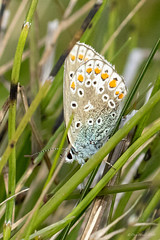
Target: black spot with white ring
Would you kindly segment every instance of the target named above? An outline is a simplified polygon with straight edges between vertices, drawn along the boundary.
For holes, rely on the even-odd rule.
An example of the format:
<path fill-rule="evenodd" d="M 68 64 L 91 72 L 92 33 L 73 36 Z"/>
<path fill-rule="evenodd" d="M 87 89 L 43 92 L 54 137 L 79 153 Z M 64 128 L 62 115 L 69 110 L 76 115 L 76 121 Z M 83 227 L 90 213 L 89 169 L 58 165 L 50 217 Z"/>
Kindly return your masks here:
<path fill-rule="evenodd" d="M 93 119 L 91 118 L 89 119 L 88 120 L 88 125 L 93 125 Z"/>
<path fill-rule="evenodd" d="M 100 88 L 99 86 L 98 93 L 101 94 L 104 92 L 104 87 L 102 85 Z"/>
<path fill-rule="evenodd" d="M 79 106 L 78 105 L 76 101 L 72 101 L 71 103 L 71 107 L 74 109 L 75 109 Z"/>
<path fill-rule="evenodd" d="M 69 76 L 72 81 L 73 75 L 74 77 L 74 72 L 72 71 L 70 71 Z"/>
<path fill-rule="evenodd" d="M 96 121 L 97 124 L 100 125 L 102 124 L 102 118 L 100 116 Z"/>
<path fill-rule="evenodd" d="M 92 82 L 92 86 L 95 87 L 96 87 L 97 83 L 97 80 L 95 78 Z"/>
<path fill-rule="evenodd" d="M 116 116 L 116 114 L 117 113 L 113 112 L 112 111 L 111 116 L 114 120 Z"/>
<path fill-rule="evenodd" d="M 109 95 L 107 94 L 103 94 L 102 98 L 103 102 L 107 102 L 109 99 Z"/>
<path fill-rule="evenodd" d="M 108 134 L 109 133 L 109 129 L 105 129 L 105 133 Z"/>
<path fill-rule="evenodd" d="M 84 95 L 84 90 L 81 88 L 79 88 L 78 91 L 78 95 L 79 97 L 83 97 Z"/>
<path fill-rule="evenodd" d="M 86 79 L 85 85 L 86 87 L 90 87 L 91 85 L 91 80 L 89 78 L 87 81 Z"/>
<path fill-rule="evenodd" d="M 76 121 L 78 122 L 75 122 L 75 128 L 78 129 L 82 126 L 81 122 L 80 121 Z"/>
<path fill-rule="evenodd" d="M 115 109 L 115 102 L 113 100 L 109 100 L 108 103 L 109 107 L 113 109 L 114 107 Z"/>

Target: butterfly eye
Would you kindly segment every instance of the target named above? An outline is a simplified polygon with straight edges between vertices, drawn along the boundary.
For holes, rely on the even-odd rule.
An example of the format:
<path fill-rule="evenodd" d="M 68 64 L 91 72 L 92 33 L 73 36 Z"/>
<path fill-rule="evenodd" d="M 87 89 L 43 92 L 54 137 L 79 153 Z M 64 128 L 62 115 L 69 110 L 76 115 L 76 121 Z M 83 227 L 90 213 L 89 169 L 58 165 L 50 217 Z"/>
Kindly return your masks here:
<path fill-rule="evenodd" d="M 67 155 L 67 158 L 70 160 L 72 160 L 72 155 L 70 151 L 69 151 Z"/>

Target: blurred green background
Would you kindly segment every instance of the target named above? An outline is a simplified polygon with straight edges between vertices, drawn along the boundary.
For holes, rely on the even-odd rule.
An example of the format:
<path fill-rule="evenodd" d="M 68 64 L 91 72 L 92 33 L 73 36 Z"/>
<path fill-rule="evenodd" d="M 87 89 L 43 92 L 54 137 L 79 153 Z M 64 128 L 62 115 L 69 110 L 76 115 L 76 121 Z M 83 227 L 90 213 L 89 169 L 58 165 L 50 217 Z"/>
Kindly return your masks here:
<path fill-rule="evenodd" d="M 127 64 L 131 64 L 130 69 L 134 68 L 136 62 L 142 57 L 131 83 L 130 79 L 131 76 L 127 75 L 126 83 L 129 89 L 129 93 L 147 58 L 150 52 L 160 35 L 160 0 L 146 0 L 143 6 L 133 17 L 121 31 L 104 54 L 105 58 L 113 64 L 119 74 L 124 75 Z M 63 18 L 64 14 L 70 1 L 62 0 L 63 1 L 53 0 L 39 0 L 37 9 L 25 47 L 25 51 L 31 50 L 33 52 L 22 62 L 19 83 L 24 86 L 27 98 L 30 104 L 41 86 L 40 77 L 41 68 L 39 64 L 45 50 L 44 41 L 39 48 L 38 43 L 46 37 L 48 24 L 49 22 L 57 19 L 60 25 Z M 100 53 L 110 37 L 126 17 L 134 8 L 139 1 L 135 0 L 112 0 L 108 1 L 101 14 L 98 22 L 90 28 L 90 33 L 85 43 L 91 45 L 96 51 Z M 63 104 L 63 66 L 55 78 L 49 93 L 44 99 L 34 115 L 35 121 L 44 144 L 48 142 L 57 127 L 63 120 L 62 114 Z M 20 34 L 30 2 L 29 0 L 24 10 L 19 16 L 8 40 L 0 60 L 0 109 L 9 95 L 10 84 L 12 65 L 5 70 L 4 67 L 11 61 L 13 61 L 16 48 Z M 16 209 L 16 215 L 17 219 L 22 216 L 32 208 L 37 199 L 43 185 L 45 178 L 48 173 L 46 166 L 43 162 L 33 173 L 24 185 L 30 187 L 32 195 L 28 196 L 22 206 L 18 205 Z M 35 146 L 30 127 L 28 125 L 18 142 L 17 149 L 17 182 L 30 164 L 30 160 L 24 157 L 25 154 L 40 151 L 39 147 Z M 149 68 L 131 104 L 130 109 L 138 109 L 144 103 L 149 84 L 153 87 L 160 70 L 160 53 L 158 51 Z M 51 63 L 53 67 L 69 43 L 87 15 L 89 10 L 83 14 L 83 9 L 80 17 L 67 28 L 61 32 L 53 48 L 54 56 Z M 152 145 L 152 159 L 146 168 L 146 172 L 141 178 L 147 179 L 150 174 L 154 174 L 159 165 L 159 141 Z M 5 38 L 5 34 L 10 26 L 17 13 L 17 10 L 22 2 L 19 0 L 11 0 L 6 8 L 10 13 L 8 23 L 4 32 L 1 37 L 1 46 Z M 7 144 L 7 115 L 0 128 L 1 133 L 0 144 L 0 154 L 1 156 Z M 20 121 L 24 113 L 23 103 L 18 95 L 17 108 L 17 126 Z M 82 1 L 77 1 L 70 14 L 70 16 L 79 11 L 86 4 L 93 1 Z M 57 179 L 59 183 L 70 170 L 72 166 L 65 163 Z M 149 122 L 155 120 L 160 115 L 159 104 L 157 104 L 150 117 Z M 135 49 L 143 50 L 144 54 L 138 55 L 134 62 L 130 62 L 129 58 Z M 4 200 L 6 194 L 2 175 L 1 179 L 0 202 Z M 61 219 L 66 215 L 64 203 L 57 216 L 54 216 L 54 220 Z M 75 200 L 67 202 L 67 213 L 74 206 Z M 61 133 L 57 138 L 54 147 L 58 146 L 61 137 Z M 53 160 L 54 151 L 49 155 Z M 4 219 L 2 217 L 1 226 L 2 227 Z"/>

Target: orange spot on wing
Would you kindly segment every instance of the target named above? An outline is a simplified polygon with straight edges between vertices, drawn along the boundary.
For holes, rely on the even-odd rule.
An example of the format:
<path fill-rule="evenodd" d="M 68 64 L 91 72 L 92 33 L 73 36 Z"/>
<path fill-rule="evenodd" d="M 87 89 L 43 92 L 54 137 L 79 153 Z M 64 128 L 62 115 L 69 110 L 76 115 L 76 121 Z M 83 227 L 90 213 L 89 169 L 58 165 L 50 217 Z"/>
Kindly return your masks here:
<path fill-rule="evenodd" d="M 89 58 L 85 58 L 85 61 L 89 60 Z"/>
<path fill-rule="evenodd" d="M 110 76 L 106 73 L 102 73 L 101 76 L 102 79 L 104 80 L 108 78 Z"/>
<path fill-rule="evenodd" d="M 74 91 L 75 89 L 75 84 L 74 80 L 71 84 L 71 87 Z"/>
<path fill-rule="evenodd" d="M 87 73 L 91 73 L 92 72 L 92 68 L 87 68 L 86 71 Z"/>
<path fill-rule="evenodd" d="M 75 60 L 75 56 L 71 54 L 70 53 L 71 60 L 74 61 Z"/>
<path fill-rule="evenodd" d="M 99 74 L 101 71 L 101 69 L 97 68 L 94 69 L 94 70 L 96 74 Z"/>
<path fill-rule="evenodd" d="M 116 81 L 114 78 L 113 80 L 109 82 L 109 86 L 112 88 L 115 88 L 117 86 Z"/>
<path fill-rule="evenodd" d="M 122 93 L 117 97 L 120 99 L 122 99 L 124 96 L 124 94 Z"/>
<path fill-rule="evenodd" d="M 116 91 L 115 94 L 118 95 L 119 93 L 119 91 Z"/>
<path fill-rule="evenodd" d="M 83 75 L 79 74 L 81 75 L 78 75 L 78 80 L 81 82 L 83 82 L 84 78 L 83 79 Z"/>
<path fill-rule="evenodd" d="M 81 54 L 79 54 L 78 57 L 81 61 L 82 60 L 84 56 Z"/>

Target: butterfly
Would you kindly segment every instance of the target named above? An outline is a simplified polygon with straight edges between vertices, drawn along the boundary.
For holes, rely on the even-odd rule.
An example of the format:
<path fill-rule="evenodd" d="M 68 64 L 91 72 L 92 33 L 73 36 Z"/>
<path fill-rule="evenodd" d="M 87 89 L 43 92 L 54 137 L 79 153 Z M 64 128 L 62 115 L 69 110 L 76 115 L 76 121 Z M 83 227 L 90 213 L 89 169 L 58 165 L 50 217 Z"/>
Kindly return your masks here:
<path fill-rule="evenodd" d="M 100 149 L 110 136 L 114 128 L 120 113 L 119 107 L 120 103 L 125 96 L 127 92 L 123 77 L 118 74 L 113 66 L 91 47 L 83 43 L 77 42 L 66 59 L 64 66 L 63 100 L 65 125 L 66 124 L 67 126 L 71 116 L 73 113 L 73 119 L 68 133 L 68 137 L 71 147 L 65 154 L 65 160 L 68 162 L 78 161 L 78 163 L 82 165 L 94 154 Z"/>

